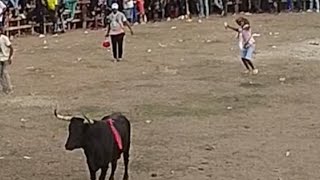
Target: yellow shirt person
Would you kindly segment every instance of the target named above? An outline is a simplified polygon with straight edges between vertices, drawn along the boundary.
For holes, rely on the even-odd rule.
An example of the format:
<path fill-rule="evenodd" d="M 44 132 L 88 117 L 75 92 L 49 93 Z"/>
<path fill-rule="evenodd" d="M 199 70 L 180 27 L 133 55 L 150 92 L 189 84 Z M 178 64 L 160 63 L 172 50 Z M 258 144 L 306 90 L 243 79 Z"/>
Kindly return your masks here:
<path fill-rule="evenodd" d="M 51 10 L 55 10 L 55 9 L 58 4 L 58 0 L 47 0 L 48 9 Z"/>

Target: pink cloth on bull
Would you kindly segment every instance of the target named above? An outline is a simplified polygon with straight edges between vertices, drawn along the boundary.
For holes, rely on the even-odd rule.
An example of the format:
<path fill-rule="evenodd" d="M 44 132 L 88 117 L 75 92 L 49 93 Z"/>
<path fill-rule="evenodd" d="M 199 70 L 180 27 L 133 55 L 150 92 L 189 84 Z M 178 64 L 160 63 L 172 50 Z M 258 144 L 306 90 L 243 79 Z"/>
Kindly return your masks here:
<path fill-rule="evenodd" d="M 123 146 L 121 137 L 118 131 L 115 127 L 113 123 L 114 123 L 114 120 L 112 119 L 108 119 L 107 122 L 111 129 L 113 136 L 120 151 L 121 151 L 123 150 Z"/>

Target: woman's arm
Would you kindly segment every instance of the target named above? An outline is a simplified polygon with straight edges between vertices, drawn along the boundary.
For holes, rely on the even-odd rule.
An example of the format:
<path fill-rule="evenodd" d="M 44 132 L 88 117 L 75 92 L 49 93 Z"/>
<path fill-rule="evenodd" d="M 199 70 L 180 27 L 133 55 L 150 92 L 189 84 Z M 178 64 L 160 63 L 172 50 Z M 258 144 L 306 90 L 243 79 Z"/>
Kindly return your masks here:
<path fill-rule="evenodd" d="M 125 15 L 122 13 L 121 12 L 122 15 L 121 20 L 123 24 L 124 25 L 128 27 L 131 33 L 131 35 L 133 35 L 133 31 L 130 24 L 127 19 Z"/>
<path fill-rule="evenodd" d="M 133 31 L 129 22 L 127 21 L 124 22 L 124 23 L 129 29 L 131 33 L 131 35 L 133 35 Z"/>
<path fill-rule="evenodd" d="M 225 27 L 228 28 L 234 31 L 239 32 L 239 29 L 234 27 L 232 27 L 228 25 Z"/>
<path fill-rule="evenodd" d="M 224 22 L 225 29 L 229 29 L 228 28 L 237 32 L 239 32 L 239 30 L 240 29 L 229 26 L 227 22 Z"/>

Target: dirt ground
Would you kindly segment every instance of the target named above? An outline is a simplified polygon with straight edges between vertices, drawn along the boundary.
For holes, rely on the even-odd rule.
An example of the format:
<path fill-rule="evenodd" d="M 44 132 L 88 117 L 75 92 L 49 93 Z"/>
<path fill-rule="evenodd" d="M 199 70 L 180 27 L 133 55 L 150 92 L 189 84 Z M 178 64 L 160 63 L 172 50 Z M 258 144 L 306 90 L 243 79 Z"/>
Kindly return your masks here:
<path fill-rule="evenodd" d="M 82 112 L 93 118 L 97 119 L 114 111 L 121 111 L 131 119 L 133 129 L 130 168 L 130 179 L 135 180 L 310 180 L 320 180 L 320 127 L 319 116 L 320 96 L 319 91 L 320 77 L 319 64 L 320 46 L 310 44 L 320 41 L 320 16 L 316 14 L 283 14 L 276 16 L 267 14 L 250 16 L 254 32 L 262 35 L 256 38 L 257 48 L 254 62 L 261 72 L 256 76 L 242 74 L 244 69 L 239 59 L 237 41 L 233 32 L 224 30 L 222 22 L 227 21 L 232 24 L 235 17 L 231 16 L 225 18 L 212 17 L 200 24 L 196 21 L 190 23 L 178 21 L 135 26 L 135 36 L 127 35 L 125 61 L 120 63 L 111 63 L 111 53 L 101 47 L 104 31 L 90 31 L 87 35 L 81 30 L 59 36 L 46 38 L 47 43 L 36 37 L 22 37 L 14 40 L 15 56 L 10 71 L 15 88 L 14 94 L 0 97 L 0 180 L 60 180 L 64 179 L 85 180 L 89 177 L 84 155 L 81 150 L 69 152 L 64 149 L 65 140 L 68 135 L 66 122 L 56 120 L 53 115 L 53 109 L 57 106 L 62 113 L 77 115 Z M 123 175 L 122 159 L 117 171 L 117 180 Z"/>

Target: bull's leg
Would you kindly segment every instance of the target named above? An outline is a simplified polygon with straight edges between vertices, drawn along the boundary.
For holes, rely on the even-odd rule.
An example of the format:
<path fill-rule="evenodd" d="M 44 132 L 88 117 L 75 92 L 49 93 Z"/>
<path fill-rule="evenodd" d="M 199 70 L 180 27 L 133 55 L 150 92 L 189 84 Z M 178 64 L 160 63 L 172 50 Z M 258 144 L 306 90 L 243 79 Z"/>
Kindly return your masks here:
<path fill-rule="evenodd" d="M 124 162 L 125 168 L 125 170 L 123 180 L 128 180 L 129 178 L 128 171 L 129 157 L 129 149 L 128 151 L 123 153 Z"/>
<path fill-rule="evenodd" d="M 112 165 L 112 169 L 111 174 L 109 180 L 114 180 L 114 176 L 117 166 L 117 159 L 115 160 L 113 160 L 111 164 Z"/>
<path fill-rule="evenodd" d="M 105 167 L 101 169 L 101 173 L 99 179 L 100 180 L 105 180 L 106 174 L 107 174 L 108 166 Z"/>
<path fill-rule="evenodd" d="M 96 171 L 95 171 L 91 169 L 89 170 L 90 172 L 90 180 L 96 180 Z"/>
<path fill-rule="evenodd" d="M 98 169 L 95 164 L 94 161 L 93 157 L 91 156 L 90 155 L 86 149 L 85 148 L 84 152 L 86 156 L 87 159 L 87 163 L 90 174 L 90 180 L 96 180 L 96 172 Z"/>

